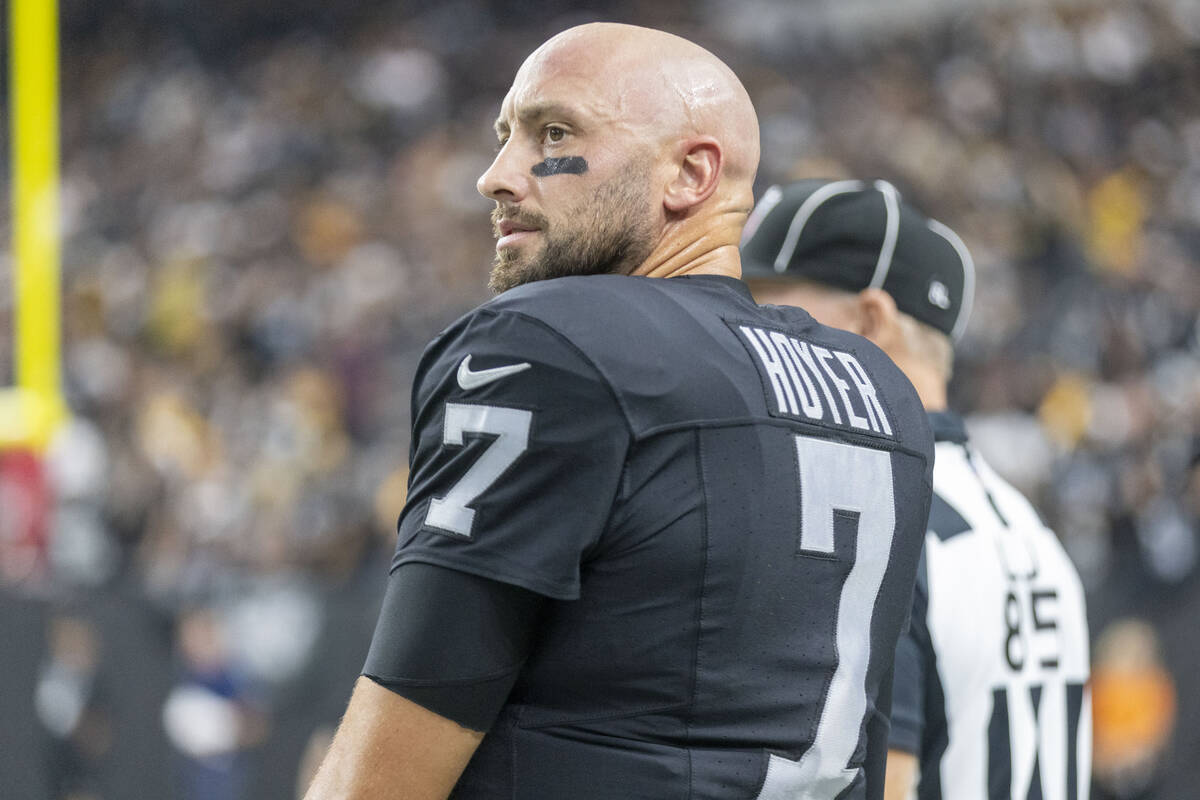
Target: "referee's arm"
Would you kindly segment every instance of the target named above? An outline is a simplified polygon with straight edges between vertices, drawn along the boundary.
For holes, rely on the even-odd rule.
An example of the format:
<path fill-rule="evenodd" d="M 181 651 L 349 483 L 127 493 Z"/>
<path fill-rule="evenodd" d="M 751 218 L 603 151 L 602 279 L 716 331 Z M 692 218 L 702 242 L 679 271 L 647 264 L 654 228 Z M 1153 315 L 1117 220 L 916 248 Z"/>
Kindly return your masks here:
<path fill-rule="evenodd" d="M 884 800 L 908 800 L 912 795 L 912 791 L 917 778 L 918 763 L 916 757 L 911 753 L 899 750 L 890 749 L 888 753 L 884 791 Z"/>
<path fill-rule="evenodd" d="M 925 557 L 922 552 L 913 594 L 913 604 L 908 629 L 902 633 L 898 641 L 895 654 L 891 715 L 884 793 L 884 800 L 907 800 L 914 796 L 914 789 L 920 777 L 920 753 L 926 733 L 927 682 L 936 676 L 936 666 L 931 662 L 932 652 L 927 625 L 928 591 L 928 575 Z"/>

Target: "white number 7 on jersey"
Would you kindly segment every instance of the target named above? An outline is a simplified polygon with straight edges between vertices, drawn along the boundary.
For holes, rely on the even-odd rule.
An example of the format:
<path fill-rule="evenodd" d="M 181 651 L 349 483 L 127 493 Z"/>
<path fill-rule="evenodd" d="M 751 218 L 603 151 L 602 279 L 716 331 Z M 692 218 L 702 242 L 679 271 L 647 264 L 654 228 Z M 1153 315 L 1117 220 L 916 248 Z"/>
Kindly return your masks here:
<path fill-rule="evenodd" d="M 827 693 L 813 743 L 797 762 L 772 754 L 759 800 L 827 800 L 836 796 L 853 782 L 859 770 L 848 766 L 858 743 L 866 709 L 866 679 L 870 655 L 870 632 L 872 613 L 889 561 L 895 526 L 895 507 L 890 455 L 886 452 L 836 442 L 796 436 L 801 486 L 801 522 L 800 545 L 803 550 L 834 554 L 834 511 L 858 512 L 855 559 L 840 593 L 836 630 L 837 665 Z"/>
<path fill-rule="evenodd" d="M 445 496 L 431 499 L 425 518 L 425 525 L 470 538 L 476 510 L 469 506 L 495 482 L 527 449 L 532 417 L 532 411 L 482 405 L 446 403 L 442 444 L 461 448 L 464 443 L 464 433 L 489 434 L 498 437 L 483 451 L 475 462 Z"/>

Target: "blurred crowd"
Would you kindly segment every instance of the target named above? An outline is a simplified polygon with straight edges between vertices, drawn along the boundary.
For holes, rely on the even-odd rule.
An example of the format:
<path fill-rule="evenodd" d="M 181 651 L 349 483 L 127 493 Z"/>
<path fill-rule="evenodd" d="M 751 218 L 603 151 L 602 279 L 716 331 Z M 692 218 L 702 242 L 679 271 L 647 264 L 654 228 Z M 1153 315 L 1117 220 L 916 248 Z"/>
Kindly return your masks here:
<path fill-rule="evenodd" d="M 164 0 L 128 0 L 103 5 L 63 0 L 64 371 L 74 418 L 46 455 L 46 480 L 56 499 L 43 551 L 23 558 L 0 531 L 0 573 L 12 592 L 40 598 L 48 620 L 35 710 L 60 748 L 87 722 L 93 731 L 68 760 L 83 775 L 108 752 L 117 703 L 78 675 L 102 674 L 103 625 L 133 624 L 129 615 L 88 615 L 89 598 L 116 593 L 158 627 L 162 719 L 141 722 L 172 745 L 180 797 L 284 796 L 299 781 L 303 736 L 256 777 L 245 761 L 286 727 L 289 693 L 323 676 L 338 711 L 369 637 L 407 477 L 410 381 L 423 345 L 445 324 L 484 299 L 492 246 L 487 203 L 473 187 L 495 150 L 492 120 L 520 59 L 550 33 L 595 16 L 666 27 L 714 49 L 743 78 L 761 115 L 764 157 L 758 187 L 802 177 L 881 176 L 966 239 L 978 268 L 977 303 L 958 357 L 951 395 L 989 459 L 1035 501 L 1082 570 L 1098 637 L 1109 623 L 1139 626 L 1132 641 L 1159 670 L 1158 739 L 1141 761 L 1117 751 L 1107 797 L 1136 797 L 1195 779 L 1197 766 L 1170 754 L 1200 749 L 1193 670 L 1200 660 L 1200 267 L 1200 3 L 1189 0 L 927 4 L 879 18 L 871 3 L 814 4 L 809 12 L 783 0 L 589 4 L 587 13 L 512 0 L 358 4 L 340 12 L 305 0 L 287 14 L 224 0 L 200 10 Z M 0 327 L 11 329 L 10 264 L 0 262 Z M 319 738 L 336 715 L 304 717 Z M 0 380 L 11 376 L 11 347 L 0 348 Z M 1121 681 L 1103 708 L 1126 708 Z"/>

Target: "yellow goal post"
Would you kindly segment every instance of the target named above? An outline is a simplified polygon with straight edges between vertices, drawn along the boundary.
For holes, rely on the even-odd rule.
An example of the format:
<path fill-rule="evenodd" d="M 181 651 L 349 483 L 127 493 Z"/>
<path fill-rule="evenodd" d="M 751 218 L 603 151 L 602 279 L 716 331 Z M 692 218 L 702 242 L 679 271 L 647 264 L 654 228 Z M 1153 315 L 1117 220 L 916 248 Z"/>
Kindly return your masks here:
<path fill-rule="evenodd" d="M 44 449 L 68 415 L 62 392 L 59 161 L 58 0 L 9 0 L 9 105 L 12 232 L 14 386 L 0 388 L 0 449 Z"/>

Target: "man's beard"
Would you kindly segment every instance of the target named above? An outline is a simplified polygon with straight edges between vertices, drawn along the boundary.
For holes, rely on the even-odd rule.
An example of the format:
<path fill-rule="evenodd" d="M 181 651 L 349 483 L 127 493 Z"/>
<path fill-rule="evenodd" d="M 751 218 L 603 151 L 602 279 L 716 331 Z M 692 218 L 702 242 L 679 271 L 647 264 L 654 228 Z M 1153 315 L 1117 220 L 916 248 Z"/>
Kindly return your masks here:
<path fill-rule="evenodd" d="M 489 289 L 498 294 L 521 284 L 559 277 L 630 272 L 644 261 L 653 249 L 654 225 L 644 170 L 629 168 L 599 188 L 596 193 L 561 216 L 570 229 L 553 230 L 543 215 L 519 210 L 506 214 L 503 206 L 498 206 L 491 215 L 495 227 L 501 219 L 508 218 L 520 225 L 537 228 L 544 240 L 541 251 L 523 258 L 516 247 L 498 250 L 489 281 Z"/>

